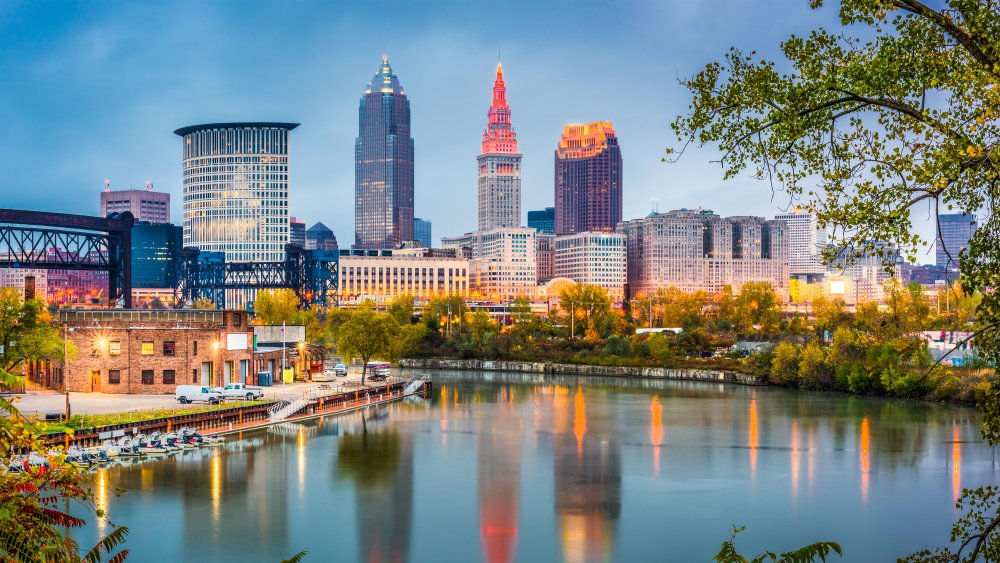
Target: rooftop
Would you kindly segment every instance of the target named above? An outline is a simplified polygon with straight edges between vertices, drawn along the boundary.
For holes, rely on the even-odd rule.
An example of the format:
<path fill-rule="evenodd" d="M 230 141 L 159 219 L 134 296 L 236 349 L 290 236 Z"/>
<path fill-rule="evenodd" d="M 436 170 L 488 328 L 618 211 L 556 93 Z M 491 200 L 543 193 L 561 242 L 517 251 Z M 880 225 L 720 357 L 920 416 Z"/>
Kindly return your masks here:
<path fill-rule="evenodd" d="M 185 136 L 191 133 L 201 131 L 225 129 L 234 129 L 257 128 L 263 129 L 270 128 L 277 128 L 284 129 L 289 131 L 301 125 L 297 123 L 269 122 L 231 122 L 229 123 L 214 123 L 188 126 L 177 129 L 173 132 L 180 136 Z"/>

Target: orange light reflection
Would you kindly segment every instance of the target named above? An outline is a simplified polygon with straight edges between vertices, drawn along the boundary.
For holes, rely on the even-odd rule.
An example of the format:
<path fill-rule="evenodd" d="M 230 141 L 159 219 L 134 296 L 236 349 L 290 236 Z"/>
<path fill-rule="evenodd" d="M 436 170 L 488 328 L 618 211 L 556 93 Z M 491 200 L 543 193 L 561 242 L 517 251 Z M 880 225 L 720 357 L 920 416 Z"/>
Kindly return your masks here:
<path fill-rule="evenodd" d="M 654 395 L 651 400 L 650 407 L 651 412 L 650 435 L 650 439 L 653 446 L 653 459 L 654 475 L 659 476 L 660 472 L 660 447 L 662 443 L 662 406 L 658 395 Z"/>

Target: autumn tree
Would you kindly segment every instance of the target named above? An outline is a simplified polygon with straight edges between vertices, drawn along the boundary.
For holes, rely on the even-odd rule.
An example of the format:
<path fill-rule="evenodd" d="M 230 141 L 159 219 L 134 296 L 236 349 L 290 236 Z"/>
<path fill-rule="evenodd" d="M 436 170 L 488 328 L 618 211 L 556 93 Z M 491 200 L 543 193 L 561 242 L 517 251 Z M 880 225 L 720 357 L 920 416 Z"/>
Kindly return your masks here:
<path fill-rule="evenodd" d="M 295 317 L 300 305 L 300 300 L 293 290 L 286 288 L 279 289 L 267 289 L 259 291 L 254 302 L 254 315 L 261 324 L 275 326 L 285 324 L 296 324 Z"/>
<path fill-rule="evenodd" d="M 584 334 L 596 324 L 601 321 L 601 317 L 609 314 L 611 302 L 606 289 L 599 286 L 584 284 L 574 284 L 564 288 L 559 293 L 559 304 L 562 311 L 567 317 L 565 323 L 572 326 L 571 332 L 577 334 Z"/>
<path fill-rule="evenodd" d="M 399 349 L 397 341 L 401 337 L 400 326 L 391 315 L 384 313 L 378 313 L 370 308 L 364 307 L 355 312 L 344 322 L 338 327 L 337 344 L 337 351 L 346 358 L 354 357 L 360 359 L 363 365 L 361 382 L 364 386 L 368 362 L 373 359 L 391 360 Z"/>

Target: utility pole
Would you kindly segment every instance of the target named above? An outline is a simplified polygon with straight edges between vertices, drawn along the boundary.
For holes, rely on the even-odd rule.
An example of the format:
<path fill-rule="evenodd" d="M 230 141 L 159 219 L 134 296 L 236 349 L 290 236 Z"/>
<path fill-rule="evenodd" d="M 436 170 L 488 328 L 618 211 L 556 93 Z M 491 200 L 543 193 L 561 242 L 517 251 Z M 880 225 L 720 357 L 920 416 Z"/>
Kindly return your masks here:
<path fill-rule="evenodd" d="M 571 310 L 571 339 L 575 339 L 575 302 L 570 300 Z"/>
<path fill-rule="evenodd" d="M 284 383 L 284 376 L 286 368 L 286 324 L 283 320 L 281 333 L 282 339 L 282 365 L 280 377 L 283 385 Z"/>
<path fill-rule="evenodd" d="M 64 321 L 63 328 L 64 349 L 63 364 L 63 382 L 65 398 L 65 421 L 68 422 L 70 418 L 71 414 L 70 402 L 69 385 L 68 335 L 69 330 Z"/>

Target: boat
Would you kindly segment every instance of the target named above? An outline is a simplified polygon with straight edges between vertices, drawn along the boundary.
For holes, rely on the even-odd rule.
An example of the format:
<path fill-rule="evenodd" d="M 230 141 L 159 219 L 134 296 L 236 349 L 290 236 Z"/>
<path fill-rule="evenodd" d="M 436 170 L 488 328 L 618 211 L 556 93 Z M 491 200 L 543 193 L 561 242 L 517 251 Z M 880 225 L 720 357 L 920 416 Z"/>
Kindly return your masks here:
<path fill-rule="evenodd" d="M 136 437 L 137 452 L 138 451 L 145 455 L 163 455 L 171 451 L 161 446 L 159 442 L 152 439 L 144 434 L 141 434 Z"/>

